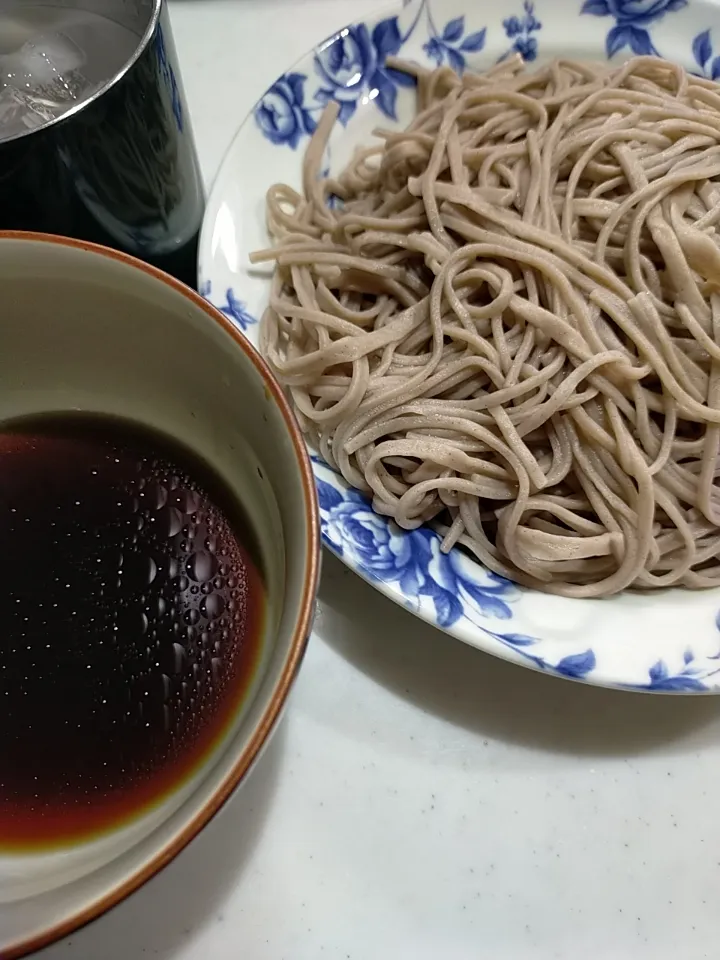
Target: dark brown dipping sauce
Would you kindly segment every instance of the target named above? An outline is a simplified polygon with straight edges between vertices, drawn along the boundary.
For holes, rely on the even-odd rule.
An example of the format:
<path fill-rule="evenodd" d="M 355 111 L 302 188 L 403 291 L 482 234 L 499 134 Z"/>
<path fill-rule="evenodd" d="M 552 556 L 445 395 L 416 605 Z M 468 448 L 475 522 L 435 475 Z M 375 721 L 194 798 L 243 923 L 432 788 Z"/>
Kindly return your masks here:
<path fill-rule="evenodd" d="M 266 597 L 257 539 L 237 499 L 209 466 L 183 447 L 139 426 L 110 418 L 70 414 L 32 418 L 0 430 L 0 849 L 27 849 L 72 843 L 119 825 L 161 799 L 191 774 L 227 730 L 250 684 L 259 658 Z"/>

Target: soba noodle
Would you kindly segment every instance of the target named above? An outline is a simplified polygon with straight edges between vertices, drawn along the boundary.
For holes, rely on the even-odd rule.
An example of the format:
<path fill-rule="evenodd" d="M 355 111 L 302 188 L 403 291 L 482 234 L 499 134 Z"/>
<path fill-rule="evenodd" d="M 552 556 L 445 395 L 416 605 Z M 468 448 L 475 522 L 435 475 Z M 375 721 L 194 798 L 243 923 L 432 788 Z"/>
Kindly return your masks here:
<path fill-rule="evenodd" d="M 379 130 L 380 144 L 359 151 L 339 178 L 322 179 L 319 172 L 336 112 L 326 110 L 304 158 L 303 196 L 284 185 L 268 191 L 268 226 L 276 245 L 252 258 L 277 262 L 270 303 L 261 325 L 261 350 L 290 393 L 302 428 L 324 458 L 355 487 L 372 495 L 374 509 L 408 530 L 432 522 L 444 533 L 443 549 L 464 545 L 488 568 L 517 582 L 570 597 L 600 597 L 628 588 L 720 586 L 720 491 L 717 485 L 720 430 L 720 86 L 650 56 L 613 68 L 560 60 L 529 74 L 520 60 L 506 61 L 482 76 L 392 63 L 418 76 L 418 113 L 405 132 Z"/>

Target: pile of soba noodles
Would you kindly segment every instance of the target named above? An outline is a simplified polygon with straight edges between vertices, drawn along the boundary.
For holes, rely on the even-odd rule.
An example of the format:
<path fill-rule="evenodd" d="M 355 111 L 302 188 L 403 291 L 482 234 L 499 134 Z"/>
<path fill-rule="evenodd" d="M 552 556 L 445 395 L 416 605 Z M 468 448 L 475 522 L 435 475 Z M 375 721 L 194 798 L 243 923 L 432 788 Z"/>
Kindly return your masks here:
<path fill-rule="evenodd" d="M 520 61 L 508 61 L 479 76 L 393 64 L 418 75 L 418 114 L 404 132 L 378 130 L 379 144 L 360 150 L 338 178 L 320 178 L 321 160 L 336 115 L 326 112 L 306 153 L 303 196 L 286 186 L 273 186 L 268 194 L 268 223 L 275 246 L 254 256 L 277 264 L 269 307 L 262 322 L 261 350 L 291 394 L 298 418 L 312 444 L 354 487 L 372 494 L 374 508 L 408 530 L 430 522 L 444 534 L 443 550 L 461 544 L 491 570 L 522 584 L 569 597 L 600 597 L 628 588 L 720 586 L 720 491 L 717 484 L 720 425 L 720 87 L 657 58 L 638 58 L 614 68 L 561 60 L 529 73 Z"/>

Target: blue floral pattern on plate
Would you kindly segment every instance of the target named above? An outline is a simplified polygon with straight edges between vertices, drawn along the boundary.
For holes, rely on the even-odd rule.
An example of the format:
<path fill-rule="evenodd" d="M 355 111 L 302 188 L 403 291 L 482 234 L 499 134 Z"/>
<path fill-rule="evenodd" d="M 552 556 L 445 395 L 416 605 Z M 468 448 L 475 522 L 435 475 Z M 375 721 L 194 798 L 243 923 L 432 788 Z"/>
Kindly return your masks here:
<path fill-rule="evenodd" d="M 589 648 L 553 660 L 542 654 L 543 640 L 522 633 L 497 631 L 492 621 L 512 620 L 513 604 L 520 592 L 514 584 L 476 564 L 470 565 L 460 551 L 440 552 L 440 536 L 426 527 L 407 532 L 374 511 L 367 496 L 353 489 L 317 455 L 311 454 L 317 485 L 323 543 L 334 553 L 372 583 L 397 584 L 404 599 L 405 606 L 417 613 L 426 600 L 433 604 L 435 621 L 440 628 L 448 629 L 464 618 L 514 654 L 515 658 L 537 669 L 572 679 L 587 680 L 596 668 L 596 654 Z M 682 655 L 682 664 L 673 672 L 661 658 L 648 667 L 646 682 L 626 686 L 636 689 L 668 693 L 705 693 L 709 682 L 720 676 L 720 653 L 697 657 L 689 647 Z M 720 631 L 720 616 L 718 612 L 717 627 Z"/>
<path fill-rule="evenodd" d="M 465 16 L 457 17 L 448 21 L 440 33 L 436 29 L 431 15 L 428 10 L 429 24 L 431 31 L 431 36 L 423 48 L 427 55 L 439 66 L 446 63 L 460 74 L 464 71 L 466 64 L 465 54 L 479 52 L 484 48 L 486 36 L 486 27 L 466 35 Z"/>
<path fill-rule="evenodd" d="M 322 164 L 324 175 L 342 166 L 356 145 L 367 143 L 379 120 L 385 127 L 404 126 L 413 115 L 412 79 L 387 67 L 386 57 L 396 55 L 430 67 L 449 66 L 456 70 L 483 69 L 517 52 L 527 60 L 560 55 L 593 58 L 663 53 L 712 80 L 720 75 L 720 8 L 707 0 L 516 0 L 496 8 L 467 0 L 410 0 L 400 8 L 336 32 L 269 88 L 231 148 L 210 200 L 200 255 L 201 274 L 214 282 L 201 290 L 257 344 L 257 318 L 267 302 L 268 279 L 243 267 L 247 253 L 268 243 L 258 198 L 277 179 L 300 184 L 300 156 L 329 99 L 337 100 L 341 111 Z M 720 692 L 720 625 L 716 625 L 717 597 L 713 592 L 688 595 L 625 596 L 605 601 L 562 600 L 519 588 L 489 572 L 462 551 L 441 552 L 439 535 L 428 529 L 405 531 L 373 511 L 370 502 L 323 462 L 314 457 L 324 544 L 390 598 L 447 632 L 488 652 L 555 675 L 626 689 L 677 694 Z M 211 227 L 230 212 L 236 223 L 232 249 L 222 251 L 222 232 Z M 240 210 L 237 196 L 248 199 Z"/>
<path fill-rule="evenodd" d="M 256 109 L 255 114 L 259 126 L 263 133 L 273 144 L 287 144 L 295 149 L 303 135 L 310 135 L 315 131 L 316 123 L 311 114 L 304 106 L 304 88 L 306 76 L 299 73 L 289 73 L 280 79 L 269 89 Z"/>
<path fill-rule="evenodd" d="M 320 85 L 313 98 L 322 109 L 332 98 L 340 104 L 339 121 L 345 125 L 356 111 L 359 99 L 371 91 L 381 112 L 389 118 L 396 119 L 395 105 L 399 86 L 413 86 L 413 78 L 385 66 L 386 59 L 397 54 L 408 36 L 401 35 L 397 16 L 380 21 L 370 32 L 365 24 L 349 27 L 322 45 L 315 54 L 314 62 Z"/>
<path fill-rule="evenodd" d="M 707 681 L 720 674 L 720 654 L 696 660 L 692 649 L 688 648 L 683 655 L 683 667 L 675 672 L 671 672 L 664 660 L 660 659 L 650 667 L 648 673 L 649 677 L 646 689 L 657 692 L 704 692 L 707 688 Z"/>
<path fill-rule="evenodd" d="M 314 74 L 312 92 L 308 94 L 311 81 L 308 74 L 296 72 L 285 74 L 263 96 L 254 111 L 255 121 L 265 137 L 275 144 L 285 144 L 295 149 L 305 136 L 311 136 L 317 126 L 317 118 L 331 98 L 340 105 L 339 120 L 345 126 L 355 113 L 359 102 L 365 98 L 372 100 L 381 113 L 390 119 L 397 120 L 396 105 L 399 88 L 415 86 L 413 78 L 386 65 L 386 58 L 398 55 L 425 19 L 429 36 L 423 48 L 429 57 L 438 65 L 446 63 L 461 73 L 465 69 L 466 54 L 480 52 L 485 45 L 486 27 L 466 33 L 465 16 L 449 19 L 441 31 L 436 27 L 430 0 L 420 0 L 414 19 L 402 30 L 398 15 L 384 18 L 371 28 L 363 23 L 352 25 L 340 31 L 318 46 L 313 57 Z"/>
<path fill-rule="evenodd" d="M 469 28 L 464 14 L 447 20 L 440 30 L 437 25 L 432 0 L 418 0 L 416 13 L 408 27 L 402 29 L 398 16 L 383 18 L 373 28 L 362 22 L 343 29 L 318 46 L 313 57 L 314 77 L 296 71 L 285 74 L 272 85 L 254 109 L 255 120 L 263 135 L 275 145 L 286 145 L 294 149 L 315 131 L 318 116 L 331 99 L 340 105 L 339 120 L 345 126 L 356 112 L 358 104 L 367 98 L 389 119 L 397 120 L 396 105 L 399 88 L 413 85 L 413 78 L 386 66 L 386 58 L 401 54 L 403 48 L 424 23 L 427 39 L 421 48 L 435 66 L 448 65 L 461 74 L 465 69 L 467 56 L 485 50 L 488 26 Z M 615 20 L 605 36 L 605 52 L 608 59 L 621 52 L 638 55 L 660 55 L 651 36 L 651 28 L 668 15 L 687 6 L 688 0 L 583 0 L 579 7 L 579 14 Z M 539 50 L 539 33 L 542 29 L 533 0 L 523 0 L 521 13 L 504 17 L 501 22 L 505 35 L 512 43 L 497 60 L 518 52 L 526 61 L 536 60 Z M 697 35 L 692 45 L 693 55 L 703 74 L 714 79 L 720 77 L 720 56 L 714 58 L 708 29 Z"/>
<path fill-rule="evenodd" d="M 232 288 L 226 288 L 225 295 L 225 303 L 215 303 L 212 298 L 212 283 L 209 279 L 200 284 L 199 290 L 200 294 L 240 327 L 246 333 L 249 327 L 256 324 L 257 320 L 248 311 L 245 303 L 236 297 Z"/>
<path fill-rule="evenodd" d="M 713 80 L 720 78 L 720 56 L 714 56 L 713 46 L 711 38 L 711 31 L 708 29 L 698 34 L 695 38 L 692 45 L 692 50 L 694 59 L 700 70 L 701 75 Z"/>
<path fill-rule="evenodd" d="M 652 41 L 649 28 L 670 13 L 680 10 L 687 5 L 688 0 L 585 0 L 581 8 L 581 13 L 602 17 L 611 17 L 615 19 L 615 24 L 608 32 L 606 38 L 606 54 L 609 59 L 621 51 L 626 50 L 637 55 L 659 55 Z"/>
<path fill-rule="evenodd" d="M 334 482 L 334 475 L 317 457 L 313 457 L 317 473 L 323 471 L 326 479 L 317 478 L 317 483 L 323 541 L 339 556 L 350 561 L 371 581 L 397 582 L 409 605 L 418 606 L 425 596 L 433 603 L 438 623 L 444 627 L 450 626 L 462 617 L 492 617 L 505 620 L 512 616 L 508 600 L 517 590 L 511 582 L 485 571 L 482 577 L 473 577 L 462 563 L 458 552 L 442 554 L 439 537 L 427 528 L 405 531 L 374 512 L 368 499 L 358 491 L 346 489 Z"/>
<path fill-rule="evenodd" d="M 542 29 L 542 25 L 535 16 L 535 4 L 528 0 L 523 3 L 523 17 L 511 16 L 503 21 L 503 27 L 508 38 L 513 40 L 512 47 L 503 55 L 503 59 L 512 54 L 517 53 L 521 55 L 525 61 L 533 61 L 537 58 L 538 44 L 537 38 L 532 35 Z"/>
<path fill-rule="evenodd" d="M 527 664 L 574 679 L 584 679 L 595 667 L 595 654 L 589 649 L 562 657 L 554 663 L 539 655 L 540 641 L 533 637 L 513 632 L 501 632 L 493 628 L 493 621 L 512 619 L 512 603 L 519 591 L 514 584 L 476 564 L 469 564 L 461 551 L 441 552 L 439 535 L 427 527 L 406 531 L 374 512 L 367 497 L 350 487 L 316 455 L 311 455 L 315 471 L 321 519 L 321 535 L 326 546 L 371 582 L 397 583 L 408 607 L 418 612 L 426 599 L 433 605 L 435 622 L 446 630 L 464 617 Z"/>

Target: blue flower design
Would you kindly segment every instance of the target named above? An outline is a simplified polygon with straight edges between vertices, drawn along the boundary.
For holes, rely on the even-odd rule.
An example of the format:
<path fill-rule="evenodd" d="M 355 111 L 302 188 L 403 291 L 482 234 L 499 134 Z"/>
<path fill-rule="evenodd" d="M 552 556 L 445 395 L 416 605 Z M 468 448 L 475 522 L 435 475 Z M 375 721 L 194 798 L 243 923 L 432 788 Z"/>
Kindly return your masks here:
<path fill-rule="evenodd" d="M 323 543 L 371 582 L 392 585 L 391 595 L 400 595 L 410 609 L 428 616 L 427 600 L 431 602 L 433 615 L 427 619 L 448 630 L 464 619 L 530 666 L 540 671 L 575 680 L 590 680 L 598 665 L 595 651 L 590 648 L 561 655 L 563 645 L 519 632 L 493 629 L 492 621 L 511 621 L 514 615 L 511 604 L 519 595 L 518 588 L 503 578 L 468 562 L 462 551 L 456 549 L 445 555 L 440 551 L 441 537 L 434 531 L 424 527 L 411 531 L 400 530 L 389 518 L 375 513 L 368 497 L 348 487 L 343 479 L 314 452 L 312 456 L 319 503 Z M 696 693 L 715 689 L 720 671 L 720 652 L 695 656 L 691 649 L 685 649 L 681 666 L 673 671 L 661 658 L 649 668 L 647 682 L 625 684 L 627 689 L 673 693 Z M 720 611 L 715 623 L 720 631 Z"/>
<path fill-rule="evenodd" d="M 240 328 L 245 332 L 249 326 L 256 324 L 256 320 L 247 310 L 244 302 L 235 297 L 232 288 L 228 288 L 226 292 L 226 303 L 223 305 L 218 305 L 218 309 L 224 314 L 237 323 Z"/>
<path fill-rule="evenodd" d="M 482 50 L 485 44 L 486 32 L 485 28 L 464 37 L 465 27 L 465 20 L 464 15 L 448 21 L 440 35 L 437 31 L 431 18 L 429 22 L 432 35 L 423 47 L 427 55 L 436 62 L 439 67 L 446 61 L 457 73 L 462 73 L 466 65 L 464 53 L 475 52 Z"/>
<path fill-rule="evenodd" d="M 280 78 L 265 94 L 254 111 L 256 121 L 264 136 L 274 144 L 287 144 L 294 150 L 300 141 L 314 132 L 319 114 L 331 99 L 339 104 L 339 121 L 345 126 L 356 112 L 358 103 L 372 101 L 386 117 L 396 120 L 399 87 L 412 87 L 416 83 L 414 77 L 388 67 L 387 59 L 400 53 L 402 47 L 414 33 L 425 14 L 428 40 L 422 49 L 439 65 L 447 63 L 460 73 L 466 68 L 466 54 L 480 51 L 485 47 L 486 27 L 465 36 L 465 18 L 461 16 L 450 20 L 440 33 L 435 26 L 429 0 L 419 0 L 411 24 L 402 32 L 398 16 L 387 17 L 370 28 L 363 23 L 348 26 L 319 46 L 314 55 L 315 86 L 306 92 L 306 84 L 312 83 L 305 74 L 289 73 Z M 529 37 L 516 40 L 520 47 L 523 43 L 529 59 L 534 56 L 537 41 Z"/>
<path fill-rule="evenodd" d="M 469 574 L 458 553 L 443 554 L 440 550 L 440 539 L 433 531 L 423 528 L 412 531 L 402 531 L 387 519 L 376 514 L 366 497 L 354 490 L 342 490 L 316 476 L 321 518 L 321 530 L 324 542 L 337 554 L 347 560 L 371 580 L 397 584 L 408 601 L 417 605 L 424 596 L 433 602 L 438 625 L 448 627 L 470 612 L 501 619 L 509 619 L 512 613 L 505 599 L 515 588 L 507 581 L 489 572 L 482 581 Z"/>
<path fill-rule="evenodd" d="M 698 658 L 694 656 L 692 649 L 688 648 L 685 652 L 683 658 L 683 668 L 675 672 L 670 670 L 664 660 L 660 659 L 648 670 L 649 680 L 647 684 L 641 685 L 641 689 L 659 692 L 696 692 L 710 689 L 707 683 L 708 679 L 720 672 L 720 652 L 714 655 Z"/>
<path fill-rule="evenodd" d="M 586 679 L 596 666 L 596 657 L 591 648 L 579 653 L 567 655 L 554 663 L 532 652 L 540 642 L 538 639 L 523 634 L 511 633 L 496 633 L 483 627 L 486 633 L 505 646 L 512 649 L 538 670 L 550 672 L 571 679 Z"/>
<path fill-rule="evenodd" d="M 608 32 L 606 39 L 606 52 L 608 59 L 621 50 L 629 48 L 634 55 L 659 55 L 652 42 L 648 28 L 651 24 L 660 20 L 668 13 L 683 9 L 687 4 L 687 0 L 584 0 L 580 13 L 601 17 L 612 16 L 617 23 Z"/>
<path fill-rule="evenodd" d="M 276 145 L 286 144 L 295 149 L 303 136 L 312 134 L 316 127 L 316 122 L 310 112 L 304 105 L 304 86 L 307 78 L 304 74 L 293 72 L 283 76 L 268 90 L 256 107 L 254 113 L 256 121 L 264 136 Z"/>
<path fill-rule="evenodd" d="M 212 304 L 224 314 L 234 321 L 245 332 L 249 326 L 256 324 L 256 320 L 247 310 L 245 303 L 237 298 L 234 294 L 232 288 L 228 288 L 225 295 L 226 301 L 224 305 Z M 199 285 L 199 294 L 211 302 L 212 284 L 211 280 L 206 280 Z"/>
<path fill-rule="evenodd" d="M 375 100 L 381 112 L 391 119 L 396 119 L 397 86 L 414 86 L 414 78 L 384 66 L 386 58 L 397 54 L 408 36 L 401 36 L 397 17 L 393 16 L 379 22 L 370 33 L 365 23 L 346 28 L 318 49 L 315 56 L 315 66 L 321 85 L 314 98 L 323 105 L 333 98 L 340 104 L 339 121 L 345 125 L 356 111 L 358 100 L 365 95 Z"/>
<path fill-rule="evenodd" d="M 440 627 L 449 628 L 464 617 L 537 669 L 576 679 L 584 679 L 595 669 L 596 659 L 592 649 L 568 655 L 552 663 L 538 654 L 539 639 L 516 632 L 498 632 L 488 628 L 487 619 L 512 620 L 512 611 L 508 602 L 516 590 L 513 584 L 498 575 L 485 571 L 480 577 L 474 569 L 471 573 L 462 553 L 456 549 L 445 555 L 440 549 L 441 538 L 431 529 L 401 530 L 387 518 L 375 513 L 368 498 L 355 490 L 342 487 L 333 482 L 337 476 L 317 455 L 313 456 L 320 509 L 322 538 L 331 550 L 372 581 L 397 585 L 408 606 L 418 609 L 423 598 L 429 598 L 434 606 L 435 620 Z M 329 481 L 318 476 L 320 472 L 333 479 Z"/>
<path fill-rule="evenodd" d="M 595 669 L 596 663 L 596 658 L 594 653 L 590 648 L 582 652 L 577 654 L 565 656 L 551 668 L 557 673 L 568 678 L 575 679 L 580 679 L 584 678 Z"/>
<path fill-rule="evenodd" d="M 542 25 L 535 16 L 533 3 L 528 0 L 523 1 L 524 17 L 512 16 L 503 21 L 503 27 L 507 37 L 513 41 L 512 45 L 500 59 L 504 59 L 514 53 L 519 53 L 526 62 L 536 60 L 538 47 L 536 38 L 531 35 L 541 30 Z"/>
<path fill-rule="evenodd" d="M 692 44 L 692 51 L 695 60 L 700 69 L 702 75 L 713 80 L 720 78 L 720 56 L 713 57 L 713 46 L 710 37 L 711 29 L 707 29 L 696 36 Z"/>

